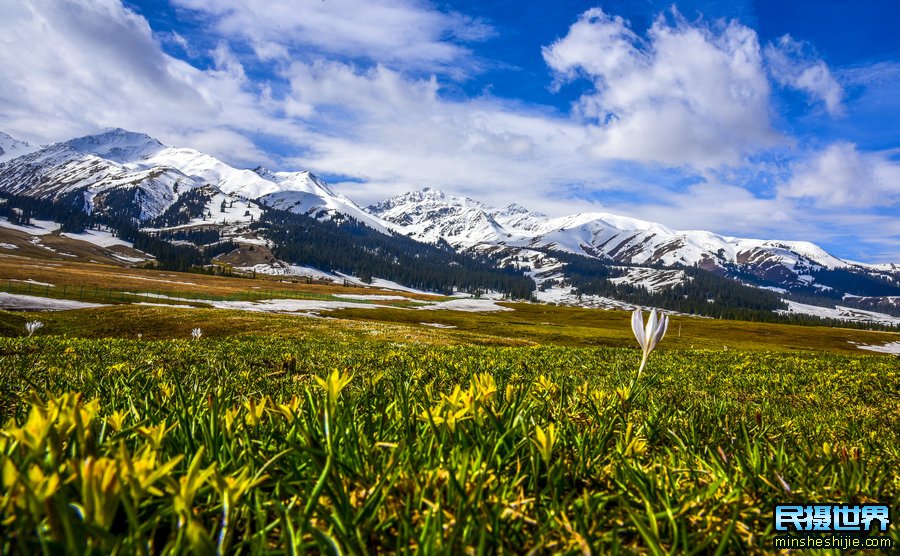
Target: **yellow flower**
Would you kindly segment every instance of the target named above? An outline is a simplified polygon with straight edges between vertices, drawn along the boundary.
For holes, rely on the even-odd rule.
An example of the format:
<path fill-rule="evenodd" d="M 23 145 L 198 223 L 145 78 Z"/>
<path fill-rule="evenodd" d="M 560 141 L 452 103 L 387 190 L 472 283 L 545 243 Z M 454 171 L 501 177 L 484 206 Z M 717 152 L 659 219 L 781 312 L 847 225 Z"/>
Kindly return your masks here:
<path fill-rule="evenodd" d="M 168 428 L 166 428 L 166 422 L 164 419 L 159 425 L 151 427 L 147 426 L 138 428 L 138 432 L 144 436 L 149 440 L 150 444 L 154 450 L 159 450 L 165 437 L 171 430 L 175 428 L 175 424 Z"/>
<path fill-rule="evenodd" d="M 550 423 L 547 427 L 546 432 L 541 426 L 536 426 L 534 436 L 531 440 L 537 448 L 543 460 L 549 465 L 551 458 L 553 449 L 557 441 L 557 437 L 556 428 L 554 423 Z"/>
<path fill-rule="evenodd" d="M 189 522 L 192 513 L 194 497 L 199 490 L 215 472 L 215 464 L 201 470 L 200 465 L 206 448 L 201 446 L 192 461 L 186 474 L 180 478 L 176 484 L 170 485 L 169 490 L 173 497 L 173 506 L 179 517 L 179 522 L 182 526 Z"/>
<path fill-rule="evenodd" d="M 497 393 L 497 386 L 493 375 L 486 373 L 481 373 L 474 376 L 473 379 L 471 389 L 473 392 L 475 400 L 476 399 L 483 404 L 487 404 L 495 398 Z"/>
<path fill-rule="evenodd" d="M 109 529 L 115 517 L 120 500 L 119 465 L 117 461 L 112 459 L 103 457 L 99 458 L 87 457 L 77 469 L 77 483 L 81 496 L 81 504 L 75 504 L 85 521 L 94 524 L 103 529 Z"/>
<path fill-rule="evenodd" d="M 247 415 L 245 416 L 245 420 L 248 425 L 255 427 L 259 425 L 265 414 L 266 406 L 268 402 L 268 398 L 263 398 L 258 401 L 251 398 L 248 402 L 244 402 L 244 406 L 247 410 Z"/>
<path fill-rule="evenodd" d="M 117 458 L 120 463 L 121 480 L 129 485 L 132 497 L 137 500 L 148 494 L 155 496 L 162 496 L 163 492 L 154 486 L 157 482 L 170 475 L 172 469 L 182 461 L 183 456 L 179 455 L 162 465 L 158 465 L 158 453 L 146 445 L 141 450 L 133 459 L 125 448 L 124 443 L 120 443 Z"/>
<path fill-rule="evenodd" d="M 353 377 L 346 373 L 339 373 L 335 369 L 325 380 L 318 377 L 315 379 L 321 388 L 326 392 L 329 408 L 334 408 L 343 389 L 348 385 Z"/>
<path fill-rule="evenodd" d="M 107 417 L 107 422 L 112 429 L 117 432 L 121 431 L 128 413 L 124 411 L 117 410 Z"/>
<path fill-rule="evenodd" d="M 300 398 L 296 395 L 294 395 L 289 403 L 285 404 L 275 404 L 276 409 L 283 415 L 289 424 L 293 423 L 299 414 L 300 406 Z"/>

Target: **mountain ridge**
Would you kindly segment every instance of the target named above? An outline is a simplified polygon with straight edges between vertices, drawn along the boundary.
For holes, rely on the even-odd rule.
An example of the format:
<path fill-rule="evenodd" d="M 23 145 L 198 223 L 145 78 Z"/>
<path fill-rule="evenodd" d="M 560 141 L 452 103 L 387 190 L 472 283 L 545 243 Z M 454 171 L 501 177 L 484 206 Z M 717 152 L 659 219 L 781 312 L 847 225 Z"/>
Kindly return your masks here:
<path fill-rule="evenodd" d="M 811 242 L 738 238 L 701 230 L 675 230 L 659 223 L 603 212 L 587 212 L 551 217 L 514 203 L 499 208 L 430 187 L 389 198 L 364 209 L 309 171 L 278 172 L 259 166 L 253 169 L 237 168 L 195 149 L 167 146 L 145 134 L 116 128 L 37 148 L 2 134 L 0 145 L 16 146 L 18 155 L 0 163 L 0 192 L 61 202 L 79 210 L 132 218 L 137 226 L 160 231 L 168 229 L 218 226 L 226 236 L 238 238 L 268 210 L 277 209 L 338 223 L 350 218 L 384 235 L 403 235 L 424 243 L 453 246 L 459 252 L 499 258 L 502 267 L 526 269 L 539 285 L 545 281 L 566 284 L 566 264 L 554 259 L 554 253 L 566 253 L 598 260 L 605 264 L 648 269 L 624 272 L 609 277 L 615 284 L 646 283 L 654 288 L 673 287 L 672 272 L 652 278 L 652 268 L 695 267 L 764 289 L 813 295 L 875 297 L 873 291 L 900 295 L 900 264 L 868 265 L 838 258 Z"/>

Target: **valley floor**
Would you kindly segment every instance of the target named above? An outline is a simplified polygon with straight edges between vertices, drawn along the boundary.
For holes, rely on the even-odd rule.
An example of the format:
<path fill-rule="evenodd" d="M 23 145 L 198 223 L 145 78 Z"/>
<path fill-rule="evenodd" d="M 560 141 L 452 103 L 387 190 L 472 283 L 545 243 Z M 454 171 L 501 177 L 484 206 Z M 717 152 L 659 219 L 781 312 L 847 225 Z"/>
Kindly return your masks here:
<path fill-rule="evenodd" d="M 299 551 L 392 552 L 421 549 L 434 553 L 493 552 L 762 552 L 771 548 L 773 505 L 791 502 L 886 502 L 899 515 L 900 367 L 891 352 L 900 335 L 849 329 L 762 324 L 673 315 L 666 335 L 641 378 L 634 380 L 640 358 L 627 312 L 481 299 L 462 299 L 277 277 L 229 278 L 7 255 L 0 259 L 0 303 L 12 310 L 0 311 L 0 458 L 4 487 L 0 500 L 0 552 L 222 552 Z M 31 337 L 24 337 L 30 321 L 44 323 Z"/>

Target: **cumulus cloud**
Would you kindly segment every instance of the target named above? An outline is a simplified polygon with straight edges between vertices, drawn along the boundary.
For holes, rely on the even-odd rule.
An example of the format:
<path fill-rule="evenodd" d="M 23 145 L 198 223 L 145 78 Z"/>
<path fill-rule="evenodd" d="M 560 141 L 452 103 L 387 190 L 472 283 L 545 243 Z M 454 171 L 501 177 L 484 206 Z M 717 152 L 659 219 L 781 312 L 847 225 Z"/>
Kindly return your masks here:
<path fill-rule="evenodd" d="M 563 83 L 581 77 L 589 78 L 595 87 L 580 98 L 577 108 L 582 116 L 597 123 L 601 131 L 592 150 L 595 156 L 660 163 L 673 166 L 689 165 L 700 169 L 740 163 L 745 155 L 786 142 L 771 126 L 770 91 L 756 32 L 736 22 L 689 23 L 675 11 L 670 20 L 660 16 L 643 37 L 633 31 L 625 20 L 595 8 L 585 12 L 563 37 L 543 49 L 544 59 Z"/>
<path fill-rule="evenodd" d="M 341 56 L 357 60 L 366 59 L 388 64 L 400 64 L 404 67 L 459 74 L 474 70 L 477 65 L 471 50 L 463 43 L 482 40 L 495 33 L 487 22 L 453 11 L 442 11 L 413 0 L 338 0 L 316 1 L 268 0 L 262 8 L 244 0 L 172 0 L 175 5 L 201 13 L 213 20 L 215 28 L 221 35 L 248 41 L 262 60 L 289 59 L 292 49 L 310 49 L 321 54 Z"/>
<path fill-rule="evenodd" d="M 890 158 L 889 153 L 863 153 L 852 143 L 841 142 L 833 144 L 810 158 L 795 165 L 793 178 L 778 191 L 783 198 L 806 199 L 818 206 L 831 207 L 878 207 L 891 206 L 900 203 L 900 162 Z"/>
<path fill-rule="evenodd" d="M 117 0 L 0 0 L 0 130 L 36 143 L 65 139 L 113 125 L 146 132 L 171 145 L 195 147 L 239 166 L 270 165 L 273 169 L 310 170 L 336 177 L 341 191 L 364 204 L 423 186 L 434 186 L 500 206 L 513 201 L 554 215 L 603 208 L 671 225 L 746 234 L 800 237 L 820 225 L 795 208 L 807 199 L 831 207 L 850 197 L 851 183 L 864 183 L 866 207 L 880 199 L 897 199 L 896 165 L 887 153 L 829 152 L 793 168 L 796 174 L 774 197 L 717 178 L 752 166 L 746 156 L 792 141 L 773 130 L 769 79 L 755 32 L 735 22 L 688 22 L 676 15 L 656 20 L 647 32 L 634 32 L 626 21 L 595 9 L 587 12 L 542 53 L 560 88 L 585 77 L 590 88 L 570 114 L 512 99 L 446 94 L 447 83 L 478 71 L 481 63 L 470 47 L 495 31 L 486 23 L 415 0 L 269 2 L 264 10 L 252 10 L 236 0 L 172 0 L 197 18 L 190 22 L 199 28 L 185 37 L 173 31 L 157 34 L 140 15 Z M 657 183 L 650 176 L 658 170 L 677 176 Z M 838 182 L 830 190 L 821 185 L 826 178 Z M 262 144 L 278 146 L 274 153 L 258 148 Z M 601 198 L 620 199 L 621 203 L 597 203 Z M 851 176 L 841 181 L 835 165 Z M 638 191 L 652 192 L 629 202 Z"/>
<path fill-rule="evenodd" d="M 146 20 L 116 0 L 36 0 L 26 3 L 4 2 L 3 17 L 0 21 L 0 71 L 1 127 L 14 135 L 37 142 L 65 139 L 105 127 L 124 127 L 152 134 L 167 142 L 183 145 L 186 139 L 195 136 L 228 138 L 222 150 L 210 149 L 215 154 L 238 153 L 227 145 L 234 143 L 233 130 L 253 130 L 252 125 L 284 130 L 285 125 L 263 108 L 240 63 L 225 43 L 218 44 L 212 54 L 217 67 L 204 71 L 164 53 Z M 240 157 L 228 159 L 235 163 L 247 160 Z M 216 147 L 205 140 L 204 147 Z"/>
<path fill-rule="evenodd" d="M 514 195 L 525 195 L 536 201 L 565 184 L 585 183 L 599 189 L 608 175 L 603 164 L 583 154 L 590 143 L 590 130 L 564 118 L 486 96 L 455 102 L 441 98 L 439 83 L 433 78 L 411 79 L 387 67 L 362 68 L 348 63 L 321 61 L 293 64 L 289 72 L 291 91 L 285 102 L 288 110 L 304 118 L 314 136 L 303 155 L 291 159 L 292 164 L 327 173 L 338 173 L 364 183 L 353 187 L 362 202 L 376 201 L 379 197 L 429 185 L 476 195 L 488 201 L 507 201 Z"/>
<path fill-rule="evenodd" d="M 828 67 L 815 53 L 811 45 L 794 40 L 790 35 L 784 35 L 776 43 L 767 45 L 765 49 L 765 54 L 772 75 L 779 84 L 805 92 L 813 102 L 822 102 L 827 112 L 833 115 L 844 114 L 843 102 L 844 92 L 842 87 L 836 80 Z"/>

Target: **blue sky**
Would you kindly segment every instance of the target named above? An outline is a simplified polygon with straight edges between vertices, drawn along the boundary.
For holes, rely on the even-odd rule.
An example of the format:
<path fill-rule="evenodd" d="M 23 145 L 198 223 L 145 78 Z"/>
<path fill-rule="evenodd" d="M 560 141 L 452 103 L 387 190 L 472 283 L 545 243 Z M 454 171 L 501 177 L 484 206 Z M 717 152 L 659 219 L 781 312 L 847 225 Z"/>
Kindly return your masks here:
<path fill-rule="evenodd" d="M 155 0 L 146 2 L 113 0 L 0 0 L 0 101 L 0 130 L 33 142 L 48 142 L 119 126 L 152 134 L 167 144 L 197 148 L 239 166 L 264 165 L 283 170 L 312 169 L 362 205 L 427 185 L 501 206 L 513 202 L 553 215 L 586 211 L 606 211 L 660 222 L 677 229 L 707 229 L 727 235 L 815 241 L 841 257 L 870 262 L 900 262 L 900 38 L 900 12 L 892 2 L 659 0 L 591 2 L 430 2 L 421 0 Z"/>

